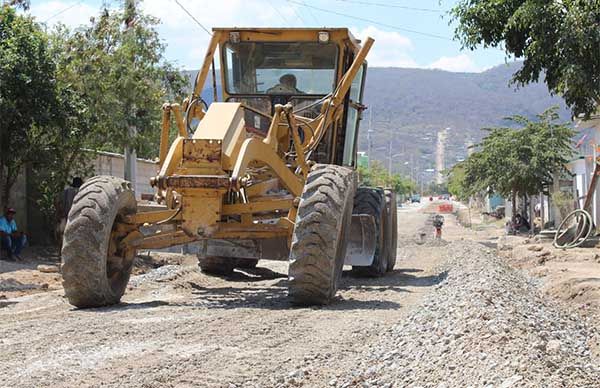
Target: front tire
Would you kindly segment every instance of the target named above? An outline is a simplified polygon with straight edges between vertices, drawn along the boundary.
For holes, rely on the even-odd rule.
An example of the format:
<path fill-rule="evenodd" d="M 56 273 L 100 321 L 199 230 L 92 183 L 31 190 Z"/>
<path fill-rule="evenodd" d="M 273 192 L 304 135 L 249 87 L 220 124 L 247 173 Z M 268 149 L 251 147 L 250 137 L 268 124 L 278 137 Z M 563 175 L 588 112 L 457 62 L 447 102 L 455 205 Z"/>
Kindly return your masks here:
<path fill-rule="evenodd" d="M 344 262 L 352 214 L 353 200 L 356 184 L 356 173 L 350 168 L 334 165 L 315 165 L 310 171 L 301 197 L 292 238 L 290 253 L 289 280 L 289 296 L 293 304 L 302 305 L 322 305 L 330 303 L 336 293 Z"/>
<path fill-rule="evenodd" d="M 117 231 L 114 227 L 121 217 L 136 213 L 137 207 L 134 193 L 130 183 L 119 178 L 108 176 L 99 176 L 90 179 L 80 189 L 74 199 L 72 207 L 69 213 L 64 235 L 62 251 L 62 272 L 65 294 L 71 304 L 80 308 L 105 306 L 118 303 L 123 295 L 129 279 L 136 250 L 123 251 L 119 246 L 120 242 L 128 233 Z"/>

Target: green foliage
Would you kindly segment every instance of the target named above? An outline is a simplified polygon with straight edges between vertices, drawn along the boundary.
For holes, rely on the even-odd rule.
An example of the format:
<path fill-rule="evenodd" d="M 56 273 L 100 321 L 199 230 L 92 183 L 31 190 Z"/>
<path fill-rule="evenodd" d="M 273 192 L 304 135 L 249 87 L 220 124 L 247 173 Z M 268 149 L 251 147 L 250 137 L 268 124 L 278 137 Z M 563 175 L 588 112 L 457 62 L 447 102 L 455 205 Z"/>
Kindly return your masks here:
<path fill-rule="evenodd" d="M 562 95 L 575 114 L 591 114 L 596 110 L 600 101 L 600 7 L 600 2 L 584 0 L 545 1 L 535 0 L 460 0 L 452 10 L 450 15 L 459 23 L 455 32 L 457 37 L 466 48 L 473 49 L 480 45 L 487 47 L 499 47 L 503 45 L 507 53 L 524 60 L 523 67 L 514 74 L 513 81 L 521 85 L 538 81 L 543 73 L 549 91 Z"/>
<path fill-rule="evenodd" d="M 460 200 L 465 200 L 469 198 L 468 189 L 465 181 L 466 177 L 465 165 L 464 161 L 453 166 L 448 173 L 448 192 Z"/>
<path fill-rule="evenodd" d="M 0 7 L 0 118 L 0 182 L 1 190 L 0 203 L 7 204 L 10 191 L 22 169 L 29 166 L 31 171 L 52 171 L 40 178 L 38 190 L 44 192 L 46 187 L 64 184 L 70 170 L 82 167 L 85 163 L 85 156 L 78 152 L 87 133 L 84 115 L 86 108 L 70 86 L 60 81 L 57 76 L 54 54 L 51 49 L 46 35 L 32 18 L 18 15 L 11 7 Z M 50 213 L 52 205 L 43 200 L 41 204 L 43 212 Z M 63 166 L 63 170 L 59 170 L 59 166 Z"/>
<path fill-rule="evenodd" d="M 392 174 L 391 176 L 379 161 L 372 161 L 370 168 L 362 166 L 358 167 L 360 185 L 372 187 L 382 187 L 391 188 L 398 194 L 409 194 L 415 191 L 416 187 L 413 181 L 398 174 Z"/>
<path fill-rule="evenodd" d="M 159 20 L 138 13 L 135 1 L 128 1 L 124 11 L 102 10 L 98 18 L 92 19 L 89 26 L 72 31 L 59 25 L 49 36 L 32 17 L 18 15 L 12 6 L 0 6 L 0 118 L 0 203 L 5 203 L 19 173 L 28 166 L 41 211 L 50 219 L 54 213 L 54 200 L 73 175 L 89 173 L 91 153 L 82 151 L 87 148 L 121 152 L 128 146 L 136 146 L 139 156 L 151 158 L 158 154 L 161 105 L 167 98 L 173 100 L 179 97 L 186 81 L 174 67 L 163 59 L 164 45 L 160 42 L 155 27 Z M 25 8 L 28 2 L 18 1 L 14 5 Z M 135 124 L 139 134 L 133 134 L 128 130 Z"/>
<path fill-rule="evenodd" d="M 558 210 L 561 219 L 563 219 L 571 212 L 576 209 L 576 205 L 572 193 L 562 192 L 564 191 L 560 191 L 552 195 L 552 202 Z"/>
<path fill-rule="evenodd" d="M 4 0 L 3 2 L 3 6 L 6 7 L 11 7 L 20 8 L 24 10 L 28 10 L 30 7 L 30 0 Z"/>
<path fill-rule="evenodd" d="M 427 188 L 427 192 L 431 195 L 433 195 L 448 194 L 449 192 L 447 183 L 441 183 L 439 184 L 435 182 L 431 182 L 428 186 Z"/>
<path fill-rule="evenodd" d="M 489 133 L 478 146 L 478 151 L 473 153 L 457 170 L 458 174 L 451 185 L 459 185 L 459 192 L 469 195 L 488 190 L 496 192 L 503 196 L 521 194 L 534 195 L 542 191 L 552 183 L 552 173 L 563 170 L 565 164 L 572 153 L 571 140 L 574 133 L 569 126 L 556 123 L 557 118 L 556 109 L 552 108 L 537 116 L 539 121 L 532 121 L 520 116 L 514 116 L 510 119 L 521 128 L 497 128 L 487 129 Z M 464 168 L 464 178 L 458 172 Z"/>
<path fill-rule="evenodd" d="M 156 27 L 160 20 L 139 12 L 135 2 L 128 1 L 124 10 L 103 9 L 97 18 L 93 18 L 88 26 L 71 31 L 60 25 L 53 33 L 53 40 L 57 51 L 64 53 L 58 59 L 59 75 L 74 87 L 84 99 L 90 115 L 91 135 L 87 140 L 87 146 L 91 148 L 122 153 L 127 146 L 135 147 L 139 157 L 153 158 L 157 156 L 159 147 L 161 106 L 165 101 L 180 99 L 186 81 L 176 68 L 164 59 L 164 44 L 160 41 Z M 129 131 L 135 125 L 137 133 Z"/>

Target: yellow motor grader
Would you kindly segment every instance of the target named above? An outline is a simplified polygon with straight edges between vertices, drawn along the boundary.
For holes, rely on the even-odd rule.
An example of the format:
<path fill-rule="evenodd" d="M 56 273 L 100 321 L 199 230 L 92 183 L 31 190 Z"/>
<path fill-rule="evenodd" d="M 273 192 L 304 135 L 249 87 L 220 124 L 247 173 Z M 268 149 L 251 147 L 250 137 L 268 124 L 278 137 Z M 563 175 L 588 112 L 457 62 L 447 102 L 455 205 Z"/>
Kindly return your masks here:
<path fill-rule="evenodd" d="M 90 179 L 80 188 L 69 214 L 62 249 L 62 272 L 64 289 L 69 302 L 79 308 L 117 304 L 126 288 L 137 250 L 190 244 L 198 250 L 200 270 L 209 273 L 227 274 L 238 268 L 255 266 L 258 260 L 281 260 L 289 262 L 288 294 L 295 305 L 326 304 L 334 298 L 344 264 L 350 265 L 357 275 L 381 276 L 393 268 L 396 258 L 396 206 L 394 192 L 380 188 L 357 187 L 356 147 L 367 65 L 366 57 L 374 41 L 370 37 L 362 45 L 344 28 L 320 29 L 216 28 L 190 96 L 180 104 L 164 104 L 158 174 L 151 179 L 159 209 L 139 212 L 131 183 L 116 177 L 98 176 Z M 207 105 L 201 96 L 211 72 L 214 102 Z M 172 119 L 178 132 L 174 140 L 169 142 Z M 220 102 L 215 80 L 219 71 L 222 89 Z M 221 69 L 214 68 L 216 55 Z"/>

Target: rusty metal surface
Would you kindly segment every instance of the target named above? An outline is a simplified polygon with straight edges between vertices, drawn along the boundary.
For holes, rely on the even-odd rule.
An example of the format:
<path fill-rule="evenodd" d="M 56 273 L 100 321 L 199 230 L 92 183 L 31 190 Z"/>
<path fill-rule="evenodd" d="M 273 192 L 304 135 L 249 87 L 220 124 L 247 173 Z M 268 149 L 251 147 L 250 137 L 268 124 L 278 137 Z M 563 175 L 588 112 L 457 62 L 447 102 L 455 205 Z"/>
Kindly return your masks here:
<path fill-rule="evenodd" d="M 183 146 L 183 161 L 199 163 L 220 163 L 222 148 L 222 141 L 219 139 L 210 140 L 206 139 L 185 139 Z"/>
<path fill-rule="evenodd" d="M 201 189 L 230 189 L 230 180 L 229 176 L 223 175 L 174 175 L 172 176 L 168 176 L 164 178 L 164 186 L 174 188 L 188 188 L 192 189 L 196 188 Z"/>

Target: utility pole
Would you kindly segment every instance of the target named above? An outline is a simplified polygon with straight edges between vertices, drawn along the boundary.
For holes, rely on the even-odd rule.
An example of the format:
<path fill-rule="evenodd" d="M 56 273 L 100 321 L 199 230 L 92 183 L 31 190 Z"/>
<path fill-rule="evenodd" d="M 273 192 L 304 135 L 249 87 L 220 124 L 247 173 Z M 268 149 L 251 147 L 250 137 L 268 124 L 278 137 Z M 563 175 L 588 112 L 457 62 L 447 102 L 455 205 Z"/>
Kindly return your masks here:
<path fill-rule="evenodd" d="M 131 182 L 134 192 L 136 191 L 137 163 L 137 156 L 135 148 L 127 144 L 124 151 L 125 156 L 124 169 L 124 180 Z M 133 26 L 135 18 L 137 17 L 136 0 L 126 0 L 125 9 L 126 14 L 124 20 L 125 34 L 126 38 L 135 41 L 135 36 L 130 37 L 134 32 Z M 136 116 L 136 107 L 134 102 L 130 108 L 130 123 L 128 126 L 128 140 L 135 139 L 137 135 L 137 128 L 134 121 Z M 134 66 L 135 58 L 133 58 L 131 65 Z"/>
<path fill-rule="evenodd" d="M 369 126 L 367 132 L 368 151 L 366 152 L 368 153 L 367 166 L 370 170 L 371 165 L 372 151 L 372 144 L 371 133 L 373 132 L 372 127 L 372 112 L 373 108 L 372 106 L 369 110 Z"/>
<path fill-rule="evenodd" d="M 389 142 L 388 159 L 388 173 L 391 177 L 392 173 L 392 140 L 391 138 Z"/>

